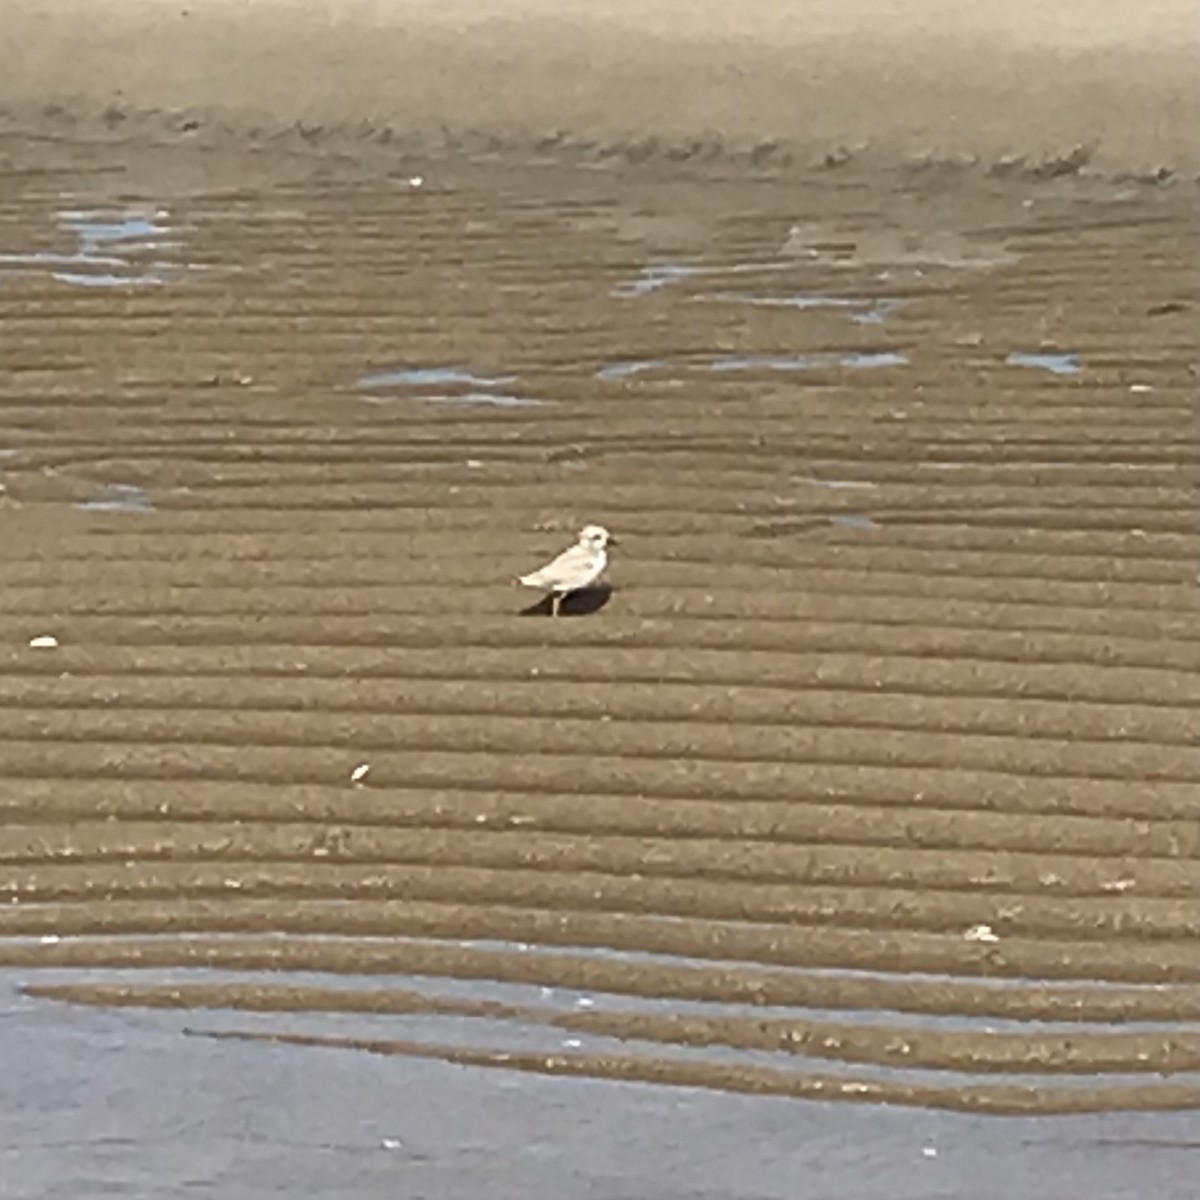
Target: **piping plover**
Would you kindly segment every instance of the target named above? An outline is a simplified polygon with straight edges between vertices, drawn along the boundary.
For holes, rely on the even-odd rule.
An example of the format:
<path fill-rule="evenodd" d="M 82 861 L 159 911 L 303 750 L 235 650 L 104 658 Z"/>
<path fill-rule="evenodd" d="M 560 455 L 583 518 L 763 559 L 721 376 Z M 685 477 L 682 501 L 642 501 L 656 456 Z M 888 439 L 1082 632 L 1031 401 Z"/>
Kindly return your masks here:
<path fill-rule="evenodd" d="M 607 564 L 607 546 L 618 542 L 602 525 L 587 525 L 580 531 L 577 544 L 567 549 L 543 567 L 518 579 L 522 585 L 550 592 L 552 616 L 558 616 L 563 598 L 572 592 L 585 588 L 601 575 Z"/>

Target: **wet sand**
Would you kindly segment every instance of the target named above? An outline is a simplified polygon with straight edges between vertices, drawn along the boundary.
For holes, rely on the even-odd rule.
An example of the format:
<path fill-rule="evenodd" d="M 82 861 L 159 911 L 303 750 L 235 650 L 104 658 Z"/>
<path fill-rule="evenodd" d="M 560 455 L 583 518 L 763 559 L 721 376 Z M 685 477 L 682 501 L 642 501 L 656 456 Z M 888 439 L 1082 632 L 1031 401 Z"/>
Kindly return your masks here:
<path fill-rule="evenodd" d="M 1018 1146 L 1045 1194 L 1130 1195 L 1147 1171 L 1180 1196 L 1179 1123 L 1200 1101 L 1197 833 L 1198 587 L 1194 185 L 1140 161 L 1117 135 L 1076 156 L 1088 130 L 1059 105 L 1014 158 L 984 121 L 972 149 L 913 157 L 920 129 L 858 151 L 838 140 L 695 140 L 667 109 L 637 137 L 581 122 L 550 139 L 451 118 L 441 127 L 338 107 L 298 125 L 265 73 L 251 95 L 188 92 L 166 109 L 169 54 L 145 52 L 158 65 L 107 110 L 103 54 L 62 101 L 32 66 L 0 99 L 0 314 L 7 337 L 0 387 L 0 757 L 0 942 L 10 1039 L 46 1056 L 16 1087 L 20 1104 L 68 1112 L 40 1086 L 85 1046 L 121 1049 L 131 1095 L 148 1048 L 183 1074 L 211 1057 L 232 1114 L 295 1088 L 301 1126 L 344 1125 L 320 1100 L 329 1075 L 505 1110 L 487 1129 L 512 1149 L 553 1109 L 564 1129 L 586 1108 L 610 1154 L 632 1143 L 631 1113 L 671 1124 L 683 1147 L 724 1128 L 762 1157 L 791 1111 L 822 1144 L 830 1186 L 849 1196 L 928 1194 Z M 692 1195 L 663 1146 L 606 1190 L 600 1161 L 561 1141 L 548 1160 L 512 1167 L 495 1195 L 588 1181 L 584 1194 Z M 573 598 L 560 620 L 513 582 L 589 520 L 620 534 L 605 588 Z M 449 1195 L 480 1182 L 477 1149 L 443 1140 L 405 1165 L 407 1185 Z M 277 1157 L 252 1180 L 222 1124 L 199 1176 L 239 1198 L 287 1192 Z M 65 1177 L 33 1151 L 26 1127 L 3 1197 L 52 1194 Z M 1121 1140 L 1162 1144 L 1072 1194 L 1081 1156 Z M 711 1195 L 782 1195 L 784 1174 L 747 1160 L 742 1185 L 709 1180 Z M 971 1159 L 923 1154 L 928 1129 L 977 1147 Z M 846 1139 L 913 1156 L 904 1180 Z M 138 1187 L 186 1187 L 168 1154 Z M 1156 101 L 1166 114 L 1179 99 L 1164 67 Z M 170 48 L 175 26 L 153 26 L 147 45 Z M 159 1101 L 188 1121 L 184 1092 Z M 1177 137 L 1157 161 L 1187 162 Z M 339 53 L 365 33 L 347 19 Z"/>

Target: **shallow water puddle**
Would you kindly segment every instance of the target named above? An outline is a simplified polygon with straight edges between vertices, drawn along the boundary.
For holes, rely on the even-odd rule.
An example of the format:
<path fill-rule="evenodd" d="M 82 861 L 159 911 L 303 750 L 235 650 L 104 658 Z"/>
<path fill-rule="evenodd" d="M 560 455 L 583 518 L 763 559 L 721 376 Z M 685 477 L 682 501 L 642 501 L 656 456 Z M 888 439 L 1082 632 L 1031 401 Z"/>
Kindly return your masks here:
<path fill-rule="evenodd" d="M 166 222 L 170 214 L 166 210 L 156 209 L 153 213 L 133 211 L 121 213 L 107 213 L 103 211 L 63 210 L 58 213 L 61 222 L 74 231 L 79 240 L 81 253 L 92 254 L 104 247 L 125 247 L 149 250 L 179 248 L 180 242 L 167 240 L 171 230 Z"/>
<path fill-rule="evenodd" d="M 643 268 L 636 279 L 619 285 L 610 291 L 612 296 L 620 298 L 635 298 L 651 294 L 669 285 L 689 278 L 697 274 L 699 269 L 681 264 L 668 263 Z"/>
<path fill-rule="evenodd" d="M 76 249 L 70 252 L 40 251 L 0 253 L 0 274 L 46 274 L 58 282 L 81 287 L 125 287 L 163 284 L 181 264 L 161 259 L 161 253 L 181 250 L 182 242 L 174 239 L 168 211 L 159 208 L 135 207 L 109 210 L 62 209 L 56 213 L 59 228 L 76 238 Z"/>
<path fill-rule="evenodd" d="M 499 393 L 477 392 L 467 392 L 456 394 L 427 394 L 417 398 L 428 403 L 469 406 L 488 406 L 502 408 L 542 407 L 550 402 L 521 396 Z"/>
<path fill-rule="evenodd" d="M 847 298 L 816 294 L 810 295 L 803 294 L 782 296 L 740 295 L 733 293 L 715 293 L 697 298 L 711 300 L 743 303 L 765 307 L 793 308 L 798 310 L 819 309 L 836 309 L 862 307 L 862 302 Z"/>
<path fill-rule="evenodd" d="M 874 482 L 857 480 L 824 479 L 796 476 L 792 478 L 792 482 L 806 484 L 813 486 L 834 490 L 845 489 L 858 489 L 877 490 L 880 485 Z"/>
<path fill-rule="evenodd" d="M 142 488 L 135 485 L 114 483 L 103 485 L 96 496 L 77 505 L 81 509 L 86 511 L 109 512 L 144 513 L 155 511 L 155 507 L 147 494 Z"/>
<path fill-rule="evenodd" d="M 699 277 L 734 276 L 794 270 L 797 264 L 789 261 L 767 261 L 763 262 L 744 262 L 725 265 L 707 265 L 672 262 L 654 264 L 641 268 L 636 278 L 618 285 L 610 291 L 610 295 L 625 299 L 642 297 L 658 291 L 668 286 Z"/>
<path fill-rule="evenodd" d="M 483 376 L 461 367 L 434 367 L 404 368 L 362 376 L 358 382 L 358 388 L 374 391 L 386 389 L 392 393 L 385 396 L 375 395 L 364 397 L 370 403 L 381 404 L 397 399 L 414 399 L 422 402 L 469 406 L 487 406 L 504 408 L 541 407 L 549 402 L 501 390 L 517 383 L 517 376 Z M 462 391 L 426 390 L 432 388 L 458 388 Z"/>
<path fill-rule="evenodd" d="M 753 305 L 757 307 L 788 309 L 799 311 L 824 310 L 846 310 L 850 320 L 858 324 L 881 325 L 889 315 L 901 306 L 902 301 L 892 298 L 869 300 L 820 294 L 799 294 L 776 296 L 724 292 L 696 296 L 697 300 Z"/>
<path fill-rule="evenodd" d="M 431 368 L 405 368 L 364 376 L 359 381 L 359 386 L 365 388 L 375 388 L 405 386 L 415 387 L 461 385 L 484 389 L 491 389 L 510 385 L 516 382 L 516 376 L 504 376 L 488 377 L 477 375 L 465 368 L 451 367 L 435 367 Z"/>
<path fill-rule="evenodd" d="M 842 366 L 857 369 L 867 369 L 908 364 L 908 357 L 900 352 L 885 351 L 877 352 L 818 353 L 792 356 L 724 356 L 709 363 L 711 371 L 767 370 L 780 371 L 810 370 Z"/>
<path fill-rule="evenodd" d="M 1005 361 L 1009 364 L 1013 365 L 1046 370 L 1057 375 L 1072 375 L 1081 373 L 1081 364 L 1079 356 L 1074 353 L 1040 352 L 1012 352 Z"/>
<path fill-rule="evenodd" d="M 670 364 L 664 360 L 633 360 L 610 363 L 598 370 L 596 374 L 597 378 L 608 381 L 616 381 L 649 371 L 667 368 Z"/>
<path fill-rule="evenodd" d="M 852 313 L 850 319 L 856 323 L 870 325 L 882 325 L 888 317 L 902 306 L 904 301 L 893 298 L 886 298 L 878 301 L 866 311 Z"/>
<path fill-rule="evenodd" d="M 782 372 L 827 369 L 842 367 L 853 369 L 867 369 L 906 365 L 909 361 L 907 355 L 896 351 L 851 352 L 823 352 L 795 355 L 728 355 L 711 357 L 684 364 L 673 364 L 666 360 L 653 359 L 620 361 L 607 364 L 596 371 L 596 377 L 606 381 L 620 381 L 634 376 L 675 367 L 684 370 L 707 370 L 718 373 L 760 370 Z"/>

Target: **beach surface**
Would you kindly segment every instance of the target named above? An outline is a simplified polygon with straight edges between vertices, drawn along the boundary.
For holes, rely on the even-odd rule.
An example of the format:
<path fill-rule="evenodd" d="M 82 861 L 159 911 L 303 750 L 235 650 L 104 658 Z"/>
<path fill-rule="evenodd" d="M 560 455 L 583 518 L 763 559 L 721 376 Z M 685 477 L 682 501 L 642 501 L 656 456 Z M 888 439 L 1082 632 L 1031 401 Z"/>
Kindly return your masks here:
<path fill-rule="evenodd" d="M 111 1194 L 253 1200 L 296 1195 L 736 1200 L 832 1194 L 852 1200 L 1191 1196 L 1200 1087 L 1200 761 L 1200 444 L 1196 405 L 1196 37 L 1191 4 L 681 4 L 175 3 L 6 3 L 0 95 L 0 927 L 0 1200 Z M 604 586 L 570 598 L 560 619 L 517 582 L 591 521 L 618 534 Z"/>

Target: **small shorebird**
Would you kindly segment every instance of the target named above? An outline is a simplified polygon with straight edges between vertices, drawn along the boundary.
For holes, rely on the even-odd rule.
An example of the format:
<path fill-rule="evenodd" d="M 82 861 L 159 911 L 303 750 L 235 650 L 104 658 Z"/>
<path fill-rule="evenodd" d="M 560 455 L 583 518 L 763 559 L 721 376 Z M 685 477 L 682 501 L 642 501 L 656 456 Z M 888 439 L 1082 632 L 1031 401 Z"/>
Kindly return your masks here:
<path fill-rule="evenodd" d="M 518 579 L 522 585 L 550 592 L 552 616 L 558 616 L 561 604 L 566 595 L 587 587 L 601 575 L 607 564 L 607 547 L 618 542 L 602 525 L 587 525 L 579 533 L 578 542 L 541 568 Z"/>

